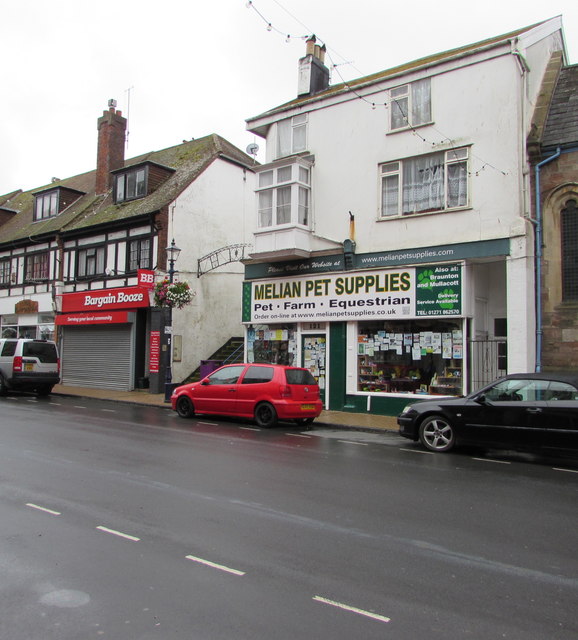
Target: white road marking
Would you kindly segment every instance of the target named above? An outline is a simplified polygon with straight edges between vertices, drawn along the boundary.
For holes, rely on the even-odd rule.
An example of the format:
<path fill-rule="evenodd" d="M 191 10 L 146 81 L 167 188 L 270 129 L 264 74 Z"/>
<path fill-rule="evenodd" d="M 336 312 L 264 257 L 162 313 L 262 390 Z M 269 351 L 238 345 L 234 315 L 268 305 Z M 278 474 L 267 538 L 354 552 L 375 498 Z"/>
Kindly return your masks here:
<path fill-rule="evenodd" d="M 86 409 L 86 407 L 84 406 L 76 406 L 75 404 L 74 408 L 82 409 Z"/>
<path fill-rule="evenodd" d="M 344 443 L 357 445 L 362 446 L 368 446 L 368 443 L 362 442 L 351 441 L 345 440 L 338 440 L 338 442 Z"/>
<path fill-rule="evenodd" d="M 553 470 L 566 472 L 571 473 L 578 473 L 578 470 L 567 469 L 563 468 L 553 468 Z"/>
<path fill-rule="evenodd" d="M 312 436 L 300 434 L 290 433 L 286 433 L 285 435 L 294 437 L 307 438 L 311 439 L 312 437 Z"/>
<path fill-rule="evenodd" d="M 368 617 L 382 622 L 390 622 L 391 618 L 377 614 L 354 607 L 341 603 L 337 602 L 318 596 L 314 596 L 313 600 L 326 604 Z"/>
<path fill-rule="evenodd" d="M 116 410 L 110 409 L 103 409 L 100 411 L 107 412 L 116 413 Z"/>
<path fill-rule="evenodd" d="M 96 529 L 131 541 L 140 541 L 140 538 L 129 535 L 115 530 L 113 530 L 103 526 L 97 526 Z"/>
<path fill-rule="evenodd" d="M 33 508 L 52 515 L 61 515 L 61 513 L 32 503 L 26 503 L 26 506 Z"/>
<path fill-rule="evenodd" d="M 190 560 L 213 568 L 236 575 L 241 576 L 245 575 L 245 572 L 230 568 L 223 565 L 217 564 L 210 561 L 199 558 L 191 555 L 187 555 L 186 558 Z"/>
<path fill-rule="evenodd" d="M 413 449 L 401 448 L 398 450 L 402 451 L 414 453 L 430 455 L 436 455 L 432 452 L 418 449 Z"/>
<path fill-rule="evenodd" d="M 499 464 L 504 464 L 509 465 L 512 463 L 508 461 L 502 461 L 493 459 L 472 457 L 472 459 L 477 461 L 488 462 Z"/>
<path fill-rule="evenodd" d="M 214 426 L 219 426 L 218 423 L 199 422 L 198 422 L 197 424 L 199 425 Z"/>
<path fill-rule="evenodd" d="M 62 406 L 61 403 L 50 402 L 49 404 L 53 406 Z"/>
<path fill-rule="evenodd" d="M 241 425 L 240 429 L 245 430 L 256 431 L 260 431 L 260 429 L 258 428 L 246 427 L 242 427 Z"/>

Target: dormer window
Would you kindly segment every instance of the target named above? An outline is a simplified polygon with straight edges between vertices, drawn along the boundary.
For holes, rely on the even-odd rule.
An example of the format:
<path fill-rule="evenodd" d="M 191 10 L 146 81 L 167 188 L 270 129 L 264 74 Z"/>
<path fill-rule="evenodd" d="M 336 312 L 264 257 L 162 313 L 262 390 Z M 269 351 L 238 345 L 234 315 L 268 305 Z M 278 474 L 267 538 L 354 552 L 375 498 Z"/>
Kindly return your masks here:
<path fill-rule="evenodd" d="M 59 195 L 58 190 L 35 196 L 34 220 L 40 220 L 56 216 L 58 214 L 59 206 Z"/>
<path fill-rule="evenodd" d="M 140 167 L 116 176 L 115 189 L 115 201 L 119 203 L 143 197 L 146 195 L 146 188 L 147 174 L 146 167 Z"/>
<path fill-rule="evenodd" d="M 57 216 L 59 214 L 70 205 L 80 198 L 84 193 L 76 190 L 64 187 L 59 187 L 35 193 L 34 214 L 34 220 L 38 221 Z"/>
<path fill-rule="evenodd" d="M 115 203 L 118 204 L 146 197 L 153 192 L 170 177 L 176 171 L 172 168 L 151 162 L 144 162 L 137 165 L 116 170 L 112 172 L 114 175 L 114 195 Z"/>

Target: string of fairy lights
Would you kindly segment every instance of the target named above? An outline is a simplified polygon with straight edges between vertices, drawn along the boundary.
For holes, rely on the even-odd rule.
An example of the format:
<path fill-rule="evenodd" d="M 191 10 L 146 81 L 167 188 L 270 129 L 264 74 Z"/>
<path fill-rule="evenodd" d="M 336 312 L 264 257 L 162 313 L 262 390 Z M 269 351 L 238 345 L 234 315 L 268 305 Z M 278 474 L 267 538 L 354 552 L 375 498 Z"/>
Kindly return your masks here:
<path fill-rule="evenodd" d="M 286 44 L 296 40 L 305 41 L 313 37 L 326 48 L 326 55 L 330 62 L 330 72 L 335 72 L 339 77 L 343 86 L 354 95 L 374 109 L 381 107 L 386 108 L 395 102 L 408 128 L 412 133 L 426 144 L 433 148 L 449 144 L 454 151 L 458 144 L 454 145 L 454 141 L 436 128 L 430 124 L 431 129 L 441 136 L 441 141 L 432 141 L 425 138 L 419 130 L 414 127 L 410 121 L 402 103 L 393 98 L 389 101 L 378 102 L 370 100 L 343 77 L 339 69 L 340 66 L 348 65 L 355 69 L 358 73 L 362 74 L 353 64 L 333 49 L 328 47 L 326 41 L 321 38 L 277 0 L 271 0 L 281 9 L 306 30 L 306 33 L 296 34 L 277 28 L 263 13 L 255 4 L 253 0 L 244 0 L 247 9 L 252 10 L 264 23 L 267 31 L 272 32 L 284 38 Z M 489 162 L 472 153 L 471 157 L 480 162 L 481 166 L 476 170 L 468 173 L 477 176 L 488 167 L 505 176 L 510 173 L 498 168 Z M 344 62 L 335 62 L 334 56 L 341 58 Z"/>

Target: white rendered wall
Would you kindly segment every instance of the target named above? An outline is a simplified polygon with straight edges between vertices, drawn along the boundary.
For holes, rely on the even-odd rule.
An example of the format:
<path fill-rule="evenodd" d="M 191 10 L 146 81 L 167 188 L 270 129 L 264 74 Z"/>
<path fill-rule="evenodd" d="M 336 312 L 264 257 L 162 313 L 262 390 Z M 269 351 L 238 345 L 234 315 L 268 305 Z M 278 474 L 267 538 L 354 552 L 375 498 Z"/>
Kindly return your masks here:
<path fill-rule="evenodd" d="M 197 262 L 199 258 L 228 245 L 252 242 L 256 216 L 254 204 L 254 173 L 224 160 L 217 160 L 199 176 L 175 202 L 173 212 L 169 208 L 169 242 L 174 237 L 176 245 L 182 249 L 176 265 L 178 272 L 175 279 L 186 280 L 196 294 L 192 304 L 173 313 L 173 334 L 182 336 L 182 362 L 175 362 L 173 366 L 173 381 L 180 381 L 198 367 L 200 360 L 206 359 L 230 338 L 243 335 L 241 322 L 243 265 L 239 262 L 227 264 L 197 278 Z"/>

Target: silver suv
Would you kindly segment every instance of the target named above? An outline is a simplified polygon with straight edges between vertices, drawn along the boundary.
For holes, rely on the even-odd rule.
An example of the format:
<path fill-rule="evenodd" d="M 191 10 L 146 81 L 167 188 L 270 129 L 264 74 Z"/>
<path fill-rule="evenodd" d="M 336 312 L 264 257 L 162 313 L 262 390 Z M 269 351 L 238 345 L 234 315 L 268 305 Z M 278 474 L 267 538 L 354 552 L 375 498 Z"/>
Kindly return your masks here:
<path fill-rule="evenodd" d="M 30 339 L 9 339 L 1 338 L 0 343 L 0 395 L 5 395 L 7 391 L 12 389 L 16 390 L 35 391 L 37 395 L 42 396 L 50 394 L 54 385 L 60 381 L 60 364 L 57 344 L 51 341 Z"/>

